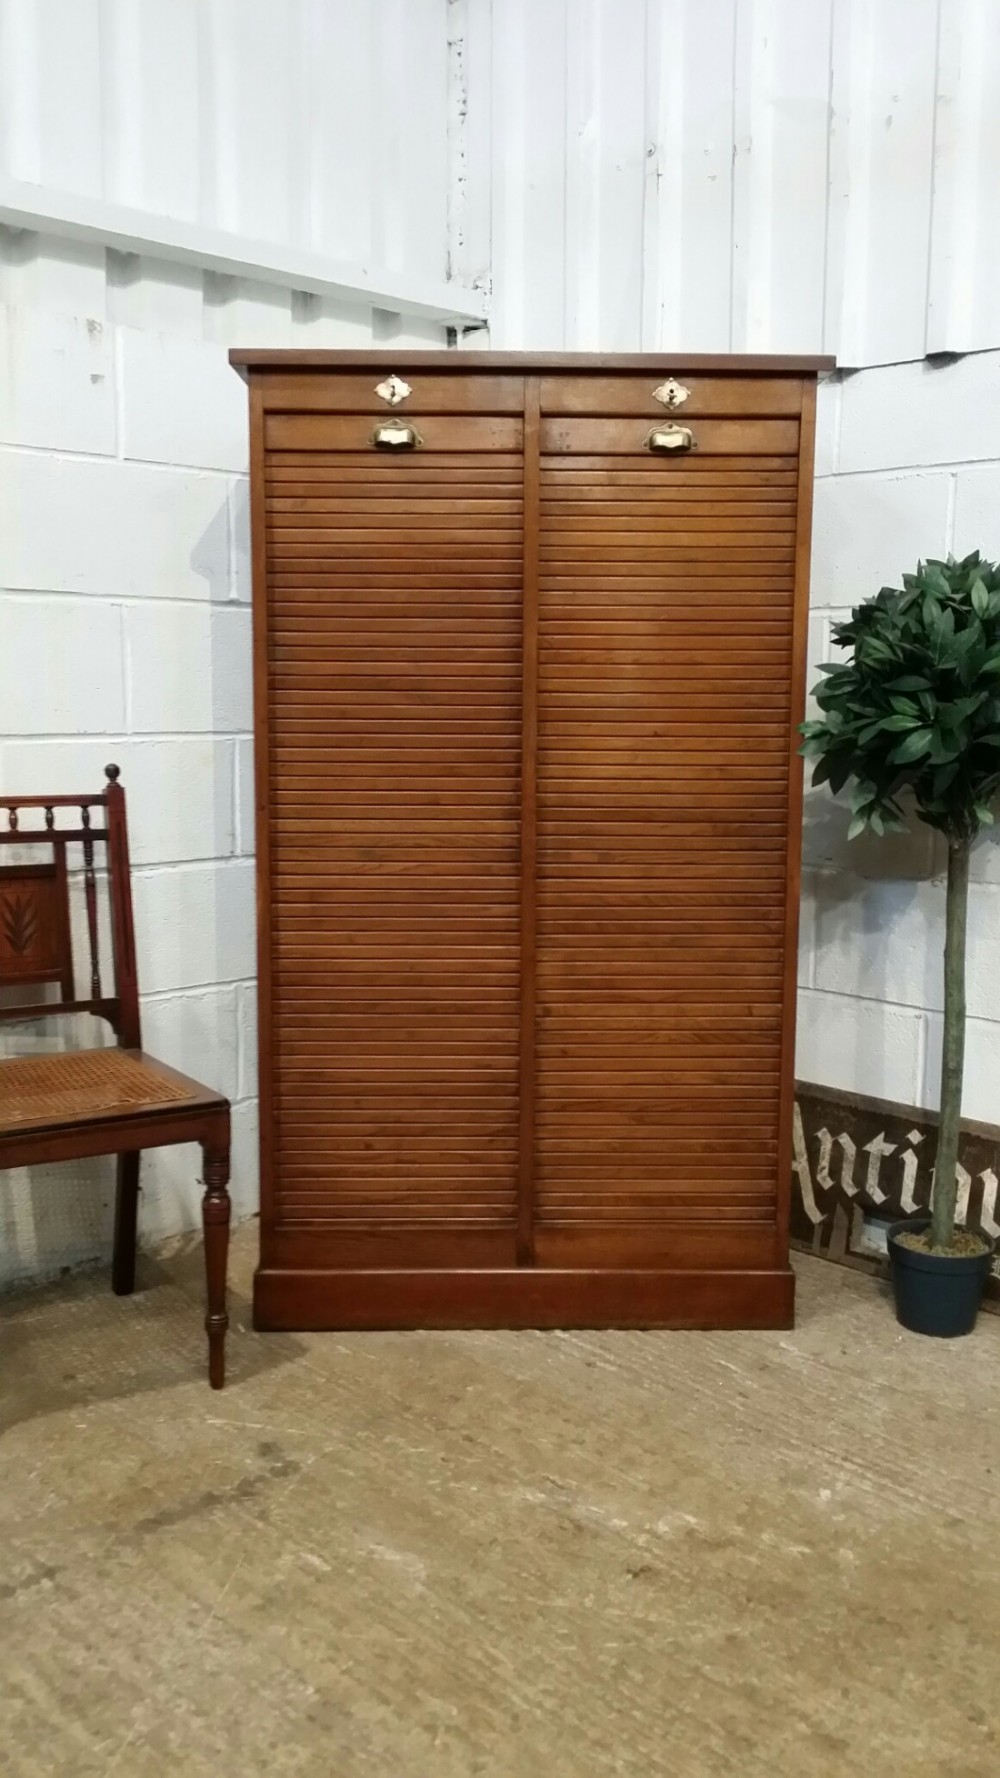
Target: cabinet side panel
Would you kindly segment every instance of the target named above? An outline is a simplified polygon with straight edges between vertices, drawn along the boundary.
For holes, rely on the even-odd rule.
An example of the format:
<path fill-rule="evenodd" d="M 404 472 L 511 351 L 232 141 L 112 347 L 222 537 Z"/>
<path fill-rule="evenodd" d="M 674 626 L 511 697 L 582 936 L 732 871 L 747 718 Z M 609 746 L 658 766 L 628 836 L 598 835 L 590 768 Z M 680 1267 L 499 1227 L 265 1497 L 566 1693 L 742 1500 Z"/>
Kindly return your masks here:
<path fill-rule="evenodd" d="M 781 1109 L 778 1138 L 778 1226 L 782 1255 L 787 1254 L 791 1195 L 792 1132 L 795 1088 L 795 1052 L 798 974 L 798 940 L 802 859 L 803 763 L 798 751 L 800 739 L 797 728 L 804 714 L 808 624 L 817 388 L 812 378 L 803 385 L 797 499 L 794 615 L 790 693 L 788 828 L 785 915 L 785 972 L 783 1006 L 781 1074 Z"/>
<path fill-rule="evenodd" d="M 263 377 L 252 372 L 249 390 L 250 424 L 250 506 L 253 627 L 254 784 L 257 947 L 260 1202 L 262 1258 L 266 1261 L 268 1234 L 274 1222 L 273 1155 L 272 989 L 270 835 L 270 749 L 268 664 L 269 642 L 269 601 L 266 523 L 266 474 Z"/>

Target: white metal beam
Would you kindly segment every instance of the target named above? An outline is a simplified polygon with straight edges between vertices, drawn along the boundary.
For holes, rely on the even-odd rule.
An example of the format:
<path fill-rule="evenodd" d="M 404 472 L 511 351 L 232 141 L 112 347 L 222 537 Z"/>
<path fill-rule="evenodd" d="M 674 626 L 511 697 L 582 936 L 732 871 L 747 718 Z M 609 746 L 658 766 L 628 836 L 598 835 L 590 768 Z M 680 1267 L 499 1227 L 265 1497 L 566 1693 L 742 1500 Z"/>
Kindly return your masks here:
<path fill-rule="evenodd" d="M 182 264 L 193 264 L 214 272 L 446 322 L 484 322 L 488 316 L 488 299 L 483 292 L 452 283 L 408 276 L 380 266 L 371 267 L 335 261 L 322 254 L 238 234 L 28 182 L 0 177 L 0 224 Z"/>

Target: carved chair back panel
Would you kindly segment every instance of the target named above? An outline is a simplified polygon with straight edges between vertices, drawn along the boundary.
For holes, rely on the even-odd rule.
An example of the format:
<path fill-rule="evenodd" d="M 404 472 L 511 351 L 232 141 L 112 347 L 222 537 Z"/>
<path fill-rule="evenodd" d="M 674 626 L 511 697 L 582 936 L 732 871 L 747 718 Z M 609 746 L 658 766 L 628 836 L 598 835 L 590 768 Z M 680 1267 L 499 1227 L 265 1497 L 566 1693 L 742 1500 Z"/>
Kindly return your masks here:
<path fill-rule="evenodd" d="M 57 845 L 52 848 L 54 855 L 48 863 L 0 863 L 0 986 L 59 982 L 62 1000 L 73 999 L 74 979 L 65 846 Z"/>
<path fill-rule="evenodd" d="M 122 1043 L 137 1046 L 140 1040 L 125 802 L 116 767 L 108 767 L 108 791 L 94 796 L 0 796 L 0 1022 L 65 1013 L 90 1012 L 110 1022 Z M 57 985 L 57 999 L 44 992 L 48 983 Z"/>

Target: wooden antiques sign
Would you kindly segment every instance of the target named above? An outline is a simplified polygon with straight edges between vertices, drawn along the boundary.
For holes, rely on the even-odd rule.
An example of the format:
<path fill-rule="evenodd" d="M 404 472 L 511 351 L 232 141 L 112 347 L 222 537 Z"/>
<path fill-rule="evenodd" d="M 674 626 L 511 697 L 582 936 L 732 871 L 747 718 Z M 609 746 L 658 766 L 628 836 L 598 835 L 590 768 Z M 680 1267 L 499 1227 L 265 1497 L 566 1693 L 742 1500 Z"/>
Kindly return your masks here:
<path fill-rule="evenodd" d="M 935 1113 L 799 1082 L 794 1113 L 791 1212 L 791 1246 L 879 1276 L 887 1275 L 885 1231 L 892 1222 L 928 1214 L 937 1122 Z M 958 1221 L 994 1240 L 1000 1239 L 1000 1129 L 985 1124 L 963 1123 L 958 1174 Z M 984 1306 L 1000 1313 L 1000 1255 L 985 1288 Z"/>

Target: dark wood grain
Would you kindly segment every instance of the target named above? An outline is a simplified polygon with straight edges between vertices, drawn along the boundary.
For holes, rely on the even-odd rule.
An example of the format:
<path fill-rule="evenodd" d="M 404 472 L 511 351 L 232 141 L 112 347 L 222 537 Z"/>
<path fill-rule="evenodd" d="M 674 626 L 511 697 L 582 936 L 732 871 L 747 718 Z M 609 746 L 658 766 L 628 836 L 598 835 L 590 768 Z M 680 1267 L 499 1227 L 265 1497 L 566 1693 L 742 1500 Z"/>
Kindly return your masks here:
<path fill-rule="evenodd" d="M 131 1295 L 135 1285 L 138 1206 L 141 1150 L 130 1150 L 117 1155 L 115 1213 L 112 1264 L 112 1288 L 117 1295 Z"/>
<path fill-rule="evenodd" d="M 125 798 L 117 767 L 111 766 L 106 769 L 109 782 L 106 797 L 108 833 L 108 860 L 113 958 L 118 1006 L 117 1033 L 120 1043 L 128 1048 L 141 1048 L 141 1033 L 138 980 L 131 885 L 131 870 Z"/>
<path fill-rule="evenodd" d="M 89 955 L 91 995 L 95 1002 L 102 999 L 100 972 L 96 877 L 94 865 L 94 842 L 90 827 L 90 807 L 85 805 L 81 812 L 83 827 L 82 847 L 84 863 L 85 900 Z"/>
<path fill-rule="evenodd" d="M 617 1269 L 602 1267 L 422 1270 L 314 1269 L 305 1264 L 286 1269 L 262 1268 L 255 1279 L 254 1326 L 263 1330 L 382 1329 L 403 1328 L 787 1328 L 793 1325 L 794 1277 L 789 1267 L 733 1269 L 715 1263 L 705 1270 Z"/>
<path fill-rule="evenodd" d="M 228 1189 L 230 1170 L 230 1143 L 228 1117 L 223 1131 L 214 1130 L 203 1142 L 204 1191 L 202 1209 L 206 1274 L 207 1306 L 205 1326 L 209 1344 L 209 1380 L 212 1389 L 222 1389 L 225 1378 L 225 1337 L 229 1321 L 226 1304 L 226 1281 L 231 1205 Z"/>
<path fill-rule="evenodd" d="M 0 985 L 23 987 L 58 982 L 63 1004 L 74 1001 L 75 992 L 66 854 L 67 842 L 49 838 L 50 856 L 47 862 L 0 865 Z"/>

